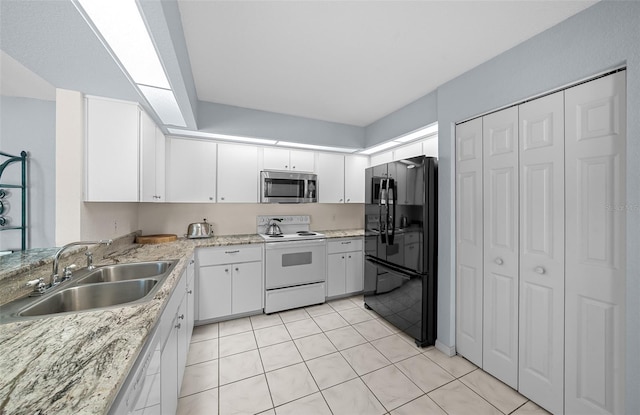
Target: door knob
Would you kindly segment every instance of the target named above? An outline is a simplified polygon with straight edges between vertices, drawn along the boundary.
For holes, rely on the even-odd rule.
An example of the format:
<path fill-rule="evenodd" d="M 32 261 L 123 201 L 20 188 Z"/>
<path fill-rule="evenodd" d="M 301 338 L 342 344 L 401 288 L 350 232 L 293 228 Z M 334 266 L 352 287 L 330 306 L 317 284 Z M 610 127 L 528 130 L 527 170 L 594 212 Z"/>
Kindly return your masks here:
<path fill-rule="evenodd" d="M 502 259 L 501 258 L 497 258 L 496 257 L 495 262 L 498 265 L 502 265 L 504 263 Z"/>
<path fill-rule="evenodd" d="M 539 266 L 534 269 L 536 273 L 541 274 L 539 275 L 545 274 L 545 269 L 543 267 Z"/>

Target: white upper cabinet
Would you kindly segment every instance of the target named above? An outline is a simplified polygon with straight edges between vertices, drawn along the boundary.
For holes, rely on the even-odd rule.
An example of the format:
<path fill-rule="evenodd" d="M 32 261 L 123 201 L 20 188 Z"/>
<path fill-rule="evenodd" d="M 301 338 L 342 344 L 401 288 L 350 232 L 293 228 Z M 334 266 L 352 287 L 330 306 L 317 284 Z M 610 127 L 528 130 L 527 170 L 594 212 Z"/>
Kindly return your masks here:
<path fill-rule="evenodd" d="M 344 191 L 345 197 L 345 203 L 364 203 L 365 195 L 365 170 L 368 166 L 368 157 L 364 156 L 351 155 L 345 157 Z"/>
<path fill-rule="evenodd" d="M 167 202 L 215 202 L 216 188 L 216 182 L 217 144 L 209 141 L 174 138 L 168 140 L 166 183 L 167 193 Z"/>
<path fill-rule="evenodd" d="M 398 148 L 393 151 L 394 156 L 392 160 L 400 160 L 413 157 L 419 156 L 423 154 L 423 149 L 422 142 L 415 142 Z"/>
<path fill-rule="evenodd" d="M 258 160 L 258 148 L 250 145 L 222 144 L 218 144 L 218 148 L 217 201 L 221 203 L 258 203 L 258 185 L 259 181 Z"/>
<path fill-rule="evenodd" d="M 137 104 L 123 101 L 118 101 L 96 97 L 86 97 L 86 160 L 85 201 L 106 202 L 137 202 L 139 198 L 139 134 L 140 110 Z"/>
<path fill-rule="evenodd" d="M 379 153 L 371 156 L 370 159 L 370 164 L 371 166 L 375 166 L 392 162 L 393 160 L 393 152 L 391 151 L 386 151 L 388 152 Z"/>
<path fill-rule="evenodd" d="M 141 111 L 140 114 L 140 195 L 139 200 L 142 202 L 165 202 L 165 138 L 162 132 L 145 112 Z"/>
<path fill-rule="evenodd" d="M 434 157 L 438 157 L 438 135 L 430 137 L 422 142 L 422 152 L 425 156 Z"/>
<path fill-rule="evenodd" d="M 317 171 L 318 179 L 318 202 L 323 203 L 343 203 L 345 190 L 345 172 L 344 168 L 345 164 L 344 156 L 339 154 L 323 153 L 319 153 L 318 158 L 318 167 Z"/>
<path fill-rule="evenodd" d="M 277 148 L 266 147 L 263 151 L 264 159 L 264 170 L 271 170 L 297 171 L 304 172 L 314 172 L 315 168 L 314 159 L 315 161 L 314 153 L 309 151 L 290 150 Z"/>

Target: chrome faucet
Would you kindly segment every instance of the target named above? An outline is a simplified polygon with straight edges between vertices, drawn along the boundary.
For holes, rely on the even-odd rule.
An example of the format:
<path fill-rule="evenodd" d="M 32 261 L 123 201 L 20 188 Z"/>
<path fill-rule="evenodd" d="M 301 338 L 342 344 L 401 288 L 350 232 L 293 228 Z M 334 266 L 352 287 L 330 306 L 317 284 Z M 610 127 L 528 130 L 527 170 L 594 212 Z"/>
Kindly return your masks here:
<path fill-rule="evenodd" d="M 110 245 L 113 241 L 109 239 L 110 240 L 90 241 L 85 241 L 73 242 L 65 245 L 58 250 L 54 256 L 53 269 L 51 277 L 49 286 L 52 287 L 58 284 L 61 281 L 58 281 L 59 276 L 58 273 L 58 269 L 59 259 L 62 253 L 68 248 L 73 246 L 84 245 Z M 93 269 L 92 258 L 92 254 L 88 252 L 87 257 L 87 266 L 89 269 Z M 65 277 L 67 274 L 65 271 Z"/>

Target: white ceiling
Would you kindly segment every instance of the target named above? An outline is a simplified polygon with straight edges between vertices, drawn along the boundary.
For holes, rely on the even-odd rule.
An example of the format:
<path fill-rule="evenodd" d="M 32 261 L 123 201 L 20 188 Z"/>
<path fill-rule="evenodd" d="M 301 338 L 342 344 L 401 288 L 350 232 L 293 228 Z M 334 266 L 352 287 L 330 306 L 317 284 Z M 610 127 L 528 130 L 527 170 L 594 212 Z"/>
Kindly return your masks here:
<path fill-rule="evenodd" d="M 365 126 L 421 97 L 446 82 L 592 5 L 597 1 L 288 1 L 250 1 L 178 0 L 187 47 L 199 100 L 361 126 Z"/>

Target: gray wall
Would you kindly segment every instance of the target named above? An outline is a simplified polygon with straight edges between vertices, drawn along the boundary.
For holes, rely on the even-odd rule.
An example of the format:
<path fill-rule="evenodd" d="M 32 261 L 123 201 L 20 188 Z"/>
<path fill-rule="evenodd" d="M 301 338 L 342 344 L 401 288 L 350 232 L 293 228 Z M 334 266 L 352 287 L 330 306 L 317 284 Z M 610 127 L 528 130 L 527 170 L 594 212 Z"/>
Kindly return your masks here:
<path fill-rule="evenodd" d="M 365 128 L 365 139 L 366 147 L 370 147 L 393 138 L 423 127 L 434 122 L 438 121 L 437 115 L 437 91 L 434 91 L 371 124 Z"/>
<path fill-rule="evenodd" d="M 50 247 L 55 245 L 55 135 L 55 102 L 26 98 L 2 97 L 0 99 L 0 150 L 16 156 L 23 150 L 29 152 L 28 172 L 28 248 Z M 0 249 L 20 249 L 20 231 L 2 231 L 0 235 Z M 3 173 L 2 182 L 19 183 L 20 179 L 19 165 L 12 165 Z M 14 221 L 19 221 L 20 204 L 15 202 L 20 199 L 20 193 L 14 190 L 11 199 L 12 210 L 9 215 Z"/>
<path fill-rule="evenodd" d="M 440 188 L 439 211 L 439 278 L 438 341 L 451 346 L 455 344 L 455 283 L 454 164 L 454 123 L 496 108 L 581 80 L 622 64 L 627 65 L 627 132 L 627 188 L 628 206 L 640 206 L 640 139 L 640 121 L 638 114 L 640 103 L 640 2 L 615 2 L 603 1 L 577 15 L 441 86 L 437 92 L 439 132 L 439 184 Z M 626 412 L 640 413 L 640 333 L 638 319 L 640 315 L 640 280 L 639 276 L 640 228 L 640 213 L 638 209 L 630 209 L 627 213 L 627 371 Z"/>
<path fill-rule="evenodd" d="M 364 144 L 364 128 L 355 126 L 257 110 L 200 101 L 198 105 L 198 126 L 200 131 L 222 134 L 235 135 L 295 142 L 309 144 L 356 148 L 362 148 Z"/>

